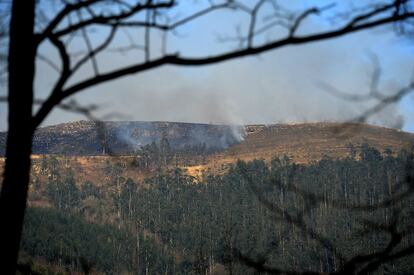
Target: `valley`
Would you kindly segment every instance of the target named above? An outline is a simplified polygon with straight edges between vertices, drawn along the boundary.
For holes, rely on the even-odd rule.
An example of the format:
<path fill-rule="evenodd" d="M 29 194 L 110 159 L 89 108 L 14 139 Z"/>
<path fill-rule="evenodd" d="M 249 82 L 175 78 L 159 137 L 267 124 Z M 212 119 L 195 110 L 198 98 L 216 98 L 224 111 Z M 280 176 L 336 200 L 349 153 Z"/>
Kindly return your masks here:
<path fill-rule="evenodd" d="M 315 123 L 233 126 L 172 123 L 105 122 L 106 126 L 97 129 L 87 121 L 40 128 L 36 134 L 32 164 L 28 205 L 19 262 L 21 267 L 43 274 L 71 274 L 75 273 L 108 274 L 255 274 L 256 267 L 252 264 L 259 260 L 269 268 L 276 266 L 289 270 L 297 270 L 300 265 L 305 271 L 332 272 L 345 267 L 360 255 L 373 255 L 387 247 L 387 234 L 395 234 L 382 226 L 393 220 L 402 233 L 395 250 L 408 249 L 413 246 L 412 225 L 414 196 L 412 168 L 414 135 L 393 129 L 361 124 Z M 380 274 L 408 272 L 413 269 L 411 256 L 391 264 L 384 264 L 379 268 Z M 99 131 L 106 131 L 107 143 L 99 139 Z M 134 134 L 120 136 L 119 128 Z M 2 157 L 0 165 L 5 165 Z M 368 234 L 358 235 L 362 231 Z"/>

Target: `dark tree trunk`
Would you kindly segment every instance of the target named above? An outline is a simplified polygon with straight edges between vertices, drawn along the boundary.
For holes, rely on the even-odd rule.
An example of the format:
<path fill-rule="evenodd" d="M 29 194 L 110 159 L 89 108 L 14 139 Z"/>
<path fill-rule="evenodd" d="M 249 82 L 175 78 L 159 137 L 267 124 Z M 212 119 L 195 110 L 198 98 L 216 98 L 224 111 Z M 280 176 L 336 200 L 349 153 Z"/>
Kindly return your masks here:
<path fill-rule="evenodd" d="M 33 92 L 33 84 L 35 69 L 35 58 L 36 46 L 34 34 L 34 18 L 35 0 L 14 0 L 10 25 L 10 38 L 8 62 L 8 112 L 8 129 L 5 170 L 0 199 L 0 231 L 0 267 L 2 274 L 14 274 L 18 255 L 27 196 L 30 170 L 30 160 L 33 132 L 32 114 Z"/>

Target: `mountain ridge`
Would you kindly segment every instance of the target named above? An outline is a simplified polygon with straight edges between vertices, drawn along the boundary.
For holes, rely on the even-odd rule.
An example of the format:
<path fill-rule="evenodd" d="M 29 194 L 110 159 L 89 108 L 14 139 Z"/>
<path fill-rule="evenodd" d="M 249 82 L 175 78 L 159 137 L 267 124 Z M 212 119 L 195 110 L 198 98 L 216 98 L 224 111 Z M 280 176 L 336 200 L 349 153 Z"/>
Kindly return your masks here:
<path fill-rule="evenodd" d="M 348 145 L 352 144 L 357 147 L 364 143 L 368 143 L 383 152 L 387 147 L 396 152 L 403 148 L 410 148 L 414 143 L 414 134 L 391 128 L 367 124 L 355 123 L 318 122 L 264 124 L 236 125 L 157 121 L 105 121 L 96 123 L 92 121 L 77 121 L 69 123 L 64 123 L 40 128 L 36 131 L 33 146 L 33 154 L 51 154 L 69 156 L 135 155 L 138 149 L 153 142 L 159 142 L 164 136 L 174 150 L 190 150 L 194 147 L 203 145 L 213 153 L 211 158 L 223 162 L 227 157 L 233 160 L 238 158 L 248 160 L 259 158 L 269 159 L 276 156 L 286 155 L 300 162 L 304 162 L 319 159 L 323 156 L 338 157 L 347 155 L 350 149 Z M 0 132 L 0 155 L 4 156 L 5 148 L 6 132 Z"/>
<path fill-rule="evenodd" d="M 226 147 L 239 141 L 241 137 L 237 130 L 241 126 L 203 124 L 199 123 L 171 122 L 153 121 L 155 122 L 139 121 L 102 121 L 98 122 L 88 121 L 74 121 L 76 122 L 65 123 L 43 127 L 36 130 L 33 145 L 33 154 L 54 154 L 87 156 L 111 154 L 122 155 L 128 155 L 132 154 L 141 146 L 147 145 L 154 141 L 159 141 L 165 133 L 173 147 L 179 148 L 204 144 L 208 147 L 219 149 Z M 6 132 L 0 132 L 0 155 L 4 156 L 5 152 Z"/>

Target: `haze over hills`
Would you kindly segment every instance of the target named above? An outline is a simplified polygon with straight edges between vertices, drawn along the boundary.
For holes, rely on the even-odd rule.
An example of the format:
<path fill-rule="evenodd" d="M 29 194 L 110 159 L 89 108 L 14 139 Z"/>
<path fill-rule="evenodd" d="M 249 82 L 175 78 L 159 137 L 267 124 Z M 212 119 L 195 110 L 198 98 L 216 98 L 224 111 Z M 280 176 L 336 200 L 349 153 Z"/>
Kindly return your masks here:
<path fill-rule="evenodd" d="M 125 122 L 101 122 L 97 124 L 90 121 L 78 121 L 40 128 L 36 132 L 33 147 L 33 154 L 51 154 L 75 156 L 126 155 L 134 155 L 137 149 L 150 143 L 160 141 L 163 137 L 167 139 L 172 149 L 182 150 L 197 146 L 204 146 L 211 152 L 215 152 L 218 159 L 222 160 L 228 158 L 233 159 L 238 158 L 250 160 L 256 158 L 268 159 L 277 156 L 287 155 L 296 161 L 303 162 L 319 159 L 324 156 L 329 156 L 334 158 L 341 157 L 349 153 L 349 144 L 353 144 L 357 148 L 363 143 L 368 143 L 382 152 L 387 148 L 397 152 L 402 148 L 410 148 L 414 141 L 414 134 L 403 132 L 399 130 L 363 124 L 344 124 L 328 122 L 310 123 L 236 126 L 232 125 L 220 125 L 174 122 L 141 122 L 137 121 Z M 4 155 L 5 149 L 6 132 L 1 132 L 0 137 L 0 155 Z"/>
<path fill-rule="evenodd" d="M 205 144 L 206 147 L 213 149 L 223 149 L 242 140 L 242 126 L 216 125 L 192 123 L 170 122 L 144 122 L 136 121 L 114 122 L 109 121 L 96 123 L 92 121 L 78 121 L 74 122 L 61 124 L 41 128 L 36 131 L 33 146 L 33 154 L 50 154 L 86 156 L 111 154 L 122 155 L 128 155 L 133 154 L 140 147 L 149 144 L 154 141 L 158 141 L 164 136 L 166 137 L 173 148 L 178 149 L 185 147 Z M 6 132 L 0 133 L 0 154 L 4 156 L 5 150 Z"/>

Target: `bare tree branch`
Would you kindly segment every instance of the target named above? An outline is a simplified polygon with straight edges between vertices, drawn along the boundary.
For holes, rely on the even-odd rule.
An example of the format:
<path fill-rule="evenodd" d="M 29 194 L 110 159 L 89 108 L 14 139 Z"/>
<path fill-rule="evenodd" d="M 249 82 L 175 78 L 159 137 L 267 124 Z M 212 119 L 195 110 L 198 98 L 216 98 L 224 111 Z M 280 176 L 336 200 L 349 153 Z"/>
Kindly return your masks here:
<path fill-rule="evenodd" d="M 99 71 L 97 61 L 95 57 L 95 52 L 92 48 L 92 45 L 87 33 L 87 32 L 84 27 L 83 29 L 82 27 L 81 32 L 83 37 L 89 54 L 88 55 L 92 63 L 92 67 L 95 74 L 95 76 L 99 75 Z M 77 10 L 77 14 L 78 16 L 80 21 L 82 21 L 82 16 L 80 12 L 78 11 Z"/>
<path fill-rule="evenodd" d="M 132 7 L 127 11 L 120 12 L 120 13 L 107 16 L 100 15 L 86 19 L 81 21 L 76 24 L 71 25 L 63 29 L 53 32 L 55 36 L 63 36 L 72 33 L 72 32 L 94 24 L 107 25 L 115 24 L 119 24 L 118 21 L 127 19 L 135 15 L 141 11 L 150 10 L 154 10 L 162 8 L 169 8 L 173 6 L 175 2 L 172 0 L 171 1 L 154 4 L 152 4 L 149 2 L 143 5 L 140 3 L 138 3 Z M 40 36 L 40 40 L 46 37 L 52 33 L 48 32 L 43 32 Z"/>
<path fill-rule="evenodd" d="M 34 125 L 37 126 L 47 115 L 53 107 L 54 104 L 58 104 L 63 99 L 89 87 L 116 79 L 123 76 L 136 73 L 169 64 L 174 65 L 197 66 L 217 63 L 232 59 L 261 53 L 289 45 L 295 45 L 308 43 L 337 37 L 378 26 L 404 19 L 414 17 L 414 13 L 410 13 L 382 18 L 377 18 L 368 22 L 355 25 L 348 24 L 335 30 L 314 34 L 296 37 L 297 36 L 289 37 L 271 42 L 260 46 L 225 53 L 214 56 L 202 58 L 183 58 L 178 55 L 169 55 L 147 62 L 142 63 L 119 69 L 85 80 L 70 87 L 61 92 L 59 96 L 48 102 L 51 104 L 45 104 L 36 115 L 34 119 Z M 385 103 L 395 100 L 390 98 Z M 364 19 L 367 17 L 360 15 L 359 17 Z M 369 112 L 377 112 L 376 109 Z M 354 19 L 351 21 L 360 22 Z M 381 109 L 384 107 L 378 107 Z"/>
<path fill-rule="evenodd" d="M 43 40 L 44 39 L 52 33 L 54 29 L 58 26 L 65 17 L 72 12 L 80 9 L 84 7 L 90 6 L 96 3 L 103 1 L 104 0 L 91 0 L 87 1 L 79 1 L 79 2 L 75 4 L 71 4 L 67 3 L 65 6 L 56 16 L 49 24 L 42 33 L 40 38 L 39 36 L 39 41 Z"/>

